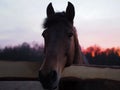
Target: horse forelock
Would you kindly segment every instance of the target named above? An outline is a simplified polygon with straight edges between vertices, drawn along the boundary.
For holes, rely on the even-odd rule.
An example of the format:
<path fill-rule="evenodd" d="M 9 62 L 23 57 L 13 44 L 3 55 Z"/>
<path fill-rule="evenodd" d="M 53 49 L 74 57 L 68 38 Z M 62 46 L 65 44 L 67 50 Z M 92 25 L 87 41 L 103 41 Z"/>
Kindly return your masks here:
<path fill-rule="evenodd" d="M 72 25 L 72 21 L 71 23 L 66 16 L 66 13 L 64 12 L 58 12 L 56 13 L 52 16 L 46 18 L 43 24 L 43 28 L 48 28 L 58 23 L 62 23 L 66 25 L 70 25 L 70 22 Z"/>

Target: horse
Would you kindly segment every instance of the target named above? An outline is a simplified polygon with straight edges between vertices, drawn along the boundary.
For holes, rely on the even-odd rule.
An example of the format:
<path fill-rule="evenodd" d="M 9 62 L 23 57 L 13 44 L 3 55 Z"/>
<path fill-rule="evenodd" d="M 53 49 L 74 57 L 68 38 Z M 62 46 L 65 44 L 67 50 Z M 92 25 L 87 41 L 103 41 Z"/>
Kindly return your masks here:
<path fill-rule="evenodd" d="M 43 87 L 44 88 L 49 90 L 53 90 L 58 87 L 59 82 L 60 80 L 61 74 L 65 67 L 67 67 L 73 64 L 84 64 L 88 63 L 86 59 L 84 54 L 82 53 L 80 45 L 78 40 L 76 28 L 75 29 L 73 20 L 75 15 L 75 11 L 74 6 L 71 2 L 68 2 L 68 7 L 67 5 L 66 11 L 60 12 L 55 12 L 53 7 L 51 2 L 50 4 L 49 2 L 49 6 L 48 4 L 46 12 L 47 13 L 47 17 L 44 22 L 43 26 L 45 30 L 43 31 L 42 35 L 44 38 L 45 45 L 44 48 L 44 60 L 41 67 L 39 71 L 39 79 Z"/>

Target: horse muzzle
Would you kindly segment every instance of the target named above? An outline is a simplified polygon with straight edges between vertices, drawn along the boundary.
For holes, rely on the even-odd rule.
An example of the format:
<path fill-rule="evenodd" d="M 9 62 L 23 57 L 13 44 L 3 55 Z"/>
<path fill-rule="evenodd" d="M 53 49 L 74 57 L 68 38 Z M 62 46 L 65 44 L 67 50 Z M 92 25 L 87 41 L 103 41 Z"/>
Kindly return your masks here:
<path fill-rule="evenodd" d="M 55 71 L 50 71 L 50 72 L 46 74 L 41 71 L 39 71 L 39 80 L 41 83 L 44 89 L 53 90 L 57 88 L 59 81 L 59 77 L 57 72 Z"/>

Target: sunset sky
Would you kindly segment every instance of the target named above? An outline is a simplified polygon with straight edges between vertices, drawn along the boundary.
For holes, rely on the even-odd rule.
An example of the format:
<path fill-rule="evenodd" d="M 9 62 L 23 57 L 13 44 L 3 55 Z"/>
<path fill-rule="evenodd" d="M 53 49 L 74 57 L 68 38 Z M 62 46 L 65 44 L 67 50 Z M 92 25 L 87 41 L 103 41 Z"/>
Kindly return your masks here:
<path fill-rule="evenodd" d="M 75 8 L 75 13 L 74 26 L 76 27 L 78 34 L 80 45 L 85 48 L 92 45 L 98 45 L 104 48 L 119 47 L 120 47 L 120 0 L 0 0 L 0 47 L 2 47 L 10 45 L 16 45 L 20 44 L 24 42 L 32 43 L 33 41 L 39 43 L 39 44 L 43 44 L 44 42 L 42 37 L 41 34 L 44 29 L 42 28 L 42 24 L 46 15 L 46 7 L 51 1 L 55 10 L 56 11 L 64 11 L 66 10 L 67 2 L 69 1 L 74 4 Z"/>

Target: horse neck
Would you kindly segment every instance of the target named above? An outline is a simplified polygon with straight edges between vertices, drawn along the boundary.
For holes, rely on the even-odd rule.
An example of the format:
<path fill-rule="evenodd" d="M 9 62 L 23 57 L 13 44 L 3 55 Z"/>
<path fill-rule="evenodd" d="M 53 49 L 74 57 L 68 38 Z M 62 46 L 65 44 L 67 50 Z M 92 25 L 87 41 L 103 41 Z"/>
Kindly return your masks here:
<path fill-rule="evenodd" d="M 81 48 L 79 44 L 79 43 L 76 30 L 74 26 L 74 33 L 75 31 L 74 37 L 75 45 L 75 49 L 74 62 L 72 63 L 77 64 L 88 64 L 88 62 L 84 54 L 82 53 Z"/>

